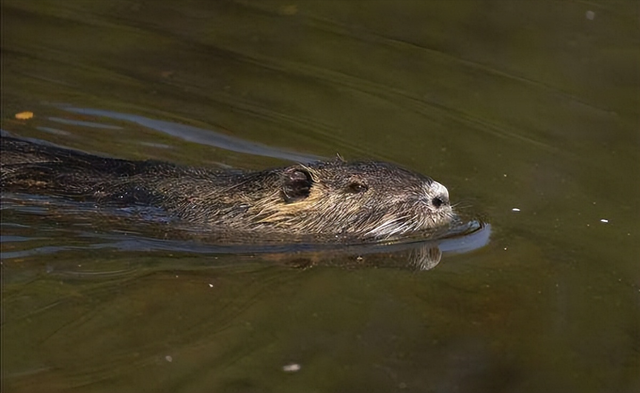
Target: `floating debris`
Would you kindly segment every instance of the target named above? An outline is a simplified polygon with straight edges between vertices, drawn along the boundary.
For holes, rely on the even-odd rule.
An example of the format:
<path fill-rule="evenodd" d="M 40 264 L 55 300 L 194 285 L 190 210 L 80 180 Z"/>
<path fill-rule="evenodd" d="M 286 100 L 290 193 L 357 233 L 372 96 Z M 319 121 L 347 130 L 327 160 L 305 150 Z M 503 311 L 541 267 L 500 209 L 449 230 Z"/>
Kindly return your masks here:
<path fill-rule="evenodd" d="M 34 113 L 29 111 L 26 111 L 22 112 L 15 114 L 15 118 L 19 120 L 26 120 L 30 119 L 34 117 Z"/>
<path fill-rule="evenodd" d="M 282 368 L 284 372 L 296 372 L 300 370 L 301 368 L 300 364 L 294 363 L 289 363 L 291 364 L 284 365 Z"/>

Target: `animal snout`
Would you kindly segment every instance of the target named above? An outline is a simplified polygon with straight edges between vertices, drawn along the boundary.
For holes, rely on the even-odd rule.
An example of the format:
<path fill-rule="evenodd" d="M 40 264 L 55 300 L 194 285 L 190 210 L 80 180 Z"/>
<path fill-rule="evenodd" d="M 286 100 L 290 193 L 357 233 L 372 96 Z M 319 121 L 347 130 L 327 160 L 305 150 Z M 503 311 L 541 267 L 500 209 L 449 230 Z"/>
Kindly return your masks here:
<path fill-rule="evenodd" d="M 449 200 L 448 196 L 444 195 L 440 195 L 435 197 L 431 200 L 432 205 L 437 208 L 441 208 L 440 207 L 449 205 Z"/>

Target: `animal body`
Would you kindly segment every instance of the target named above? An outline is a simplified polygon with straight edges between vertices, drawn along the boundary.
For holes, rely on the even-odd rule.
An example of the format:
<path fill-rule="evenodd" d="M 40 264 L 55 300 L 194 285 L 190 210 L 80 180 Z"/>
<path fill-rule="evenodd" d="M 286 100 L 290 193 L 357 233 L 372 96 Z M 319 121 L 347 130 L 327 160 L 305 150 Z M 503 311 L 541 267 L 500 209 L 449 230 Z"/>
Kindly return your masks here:
<path fill-rule="evenodd" d="M 0 160 L 1 187 L 5 191 L 52 195 L 104 204 L 144 205 L 158 207 L 180 220 L 206 230 L 231 232 L 257 236 L 272 234 L 355 238 L 360 239 L 385 239 L 448 225 L 454 217 L 446 187 L 430 178 L 385 162 L 346 162 L 341 159 L 256 171 L 220 170 L 183 166 L 157 161 L 132 161 L 98 156 L 9 137 L 2 137 Z"/>

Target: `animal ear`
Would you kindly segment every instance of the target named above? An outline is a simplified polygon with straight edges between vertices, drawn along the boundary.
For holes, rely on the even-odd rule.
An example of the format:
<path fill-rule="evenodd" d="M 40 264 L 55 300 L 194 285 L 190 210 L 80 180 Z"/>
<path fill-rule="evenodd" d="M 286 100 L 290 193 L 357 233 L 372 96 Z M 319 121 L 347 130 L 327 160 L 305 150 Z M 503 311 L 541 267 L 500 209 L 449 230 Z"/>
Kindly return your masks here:
<path fill-rule="evenodd" d="M 291 166 L 293 167 L 286 168 L 283 173 L 282 188 L 282 194 L 286 202 L 294 202 L 305 198 L 309 196 L 310 190 L 313 184 L 313 180 L 311 174 L 308 169 L 300 166 Z"/>

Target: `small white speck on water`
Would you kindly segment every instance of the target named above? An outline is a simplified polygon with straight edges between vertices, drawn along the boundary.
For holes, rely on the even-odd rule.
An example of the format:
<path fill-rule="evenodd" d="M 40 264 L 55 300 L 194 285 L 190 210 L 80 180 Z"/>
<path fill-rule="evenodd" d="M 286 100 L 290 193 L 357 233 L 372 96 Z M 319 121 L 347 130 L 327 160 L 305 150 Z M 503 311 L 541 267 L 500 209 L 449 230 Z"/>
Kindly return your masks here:
<path fill-rule="evenodd" d="M 208 284 L 210 288 L 213 288 L 215 286 L 211 283 Z"/>
<path fill-rule="evenodd" d="M 604 223 L 608 223 L 609 221 L 610 220 L 606 219 L 602 218 L 604 219 L 600 219 L 600 222 Z"/>
<path fill-rule="evenodd" d="M 172 356 L 168 355 L 166 357 L 165 355 L 165 360 L 168 362 L 172 362 L 173 358 L 172 360 Z"/>
<path fill-rule="evenodd" d="M 515 212 L 519 212 L 522 211 L 518 208 L 512 208 L 512 211 Z"/>
<path fill-rule="evenodd" d="M 301 369 L 301 365 L 296 363 L 289 363 L 291 364 L 284 365 L 282 368 L 284 372 L 296 372 L 300 370 Z"/>
<path fill-rule="evenodd" d="M 595 12 L 590 10 L 588 10 L 587 12 L 586 10 L 585 16 L 587 20 L 594 20 L 595 16 Z"/>

